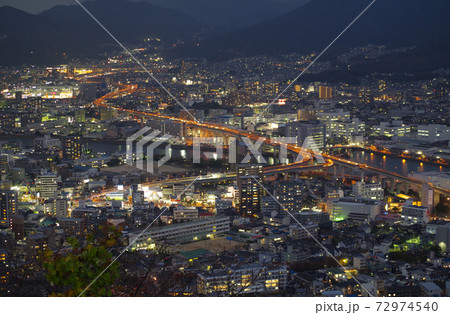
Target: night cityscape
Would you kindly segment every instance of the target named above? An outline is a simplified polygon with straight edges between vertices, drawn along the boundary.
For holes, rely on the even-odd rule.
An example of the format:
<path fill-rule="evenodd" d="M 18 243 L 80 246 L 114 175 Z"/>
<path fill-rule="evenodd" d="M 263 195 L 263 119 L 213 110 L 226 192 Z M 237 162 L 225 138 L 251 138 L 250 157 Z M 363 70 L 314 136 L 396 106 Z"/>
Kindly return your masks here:
<path fill-rule="evenodd" d="M 240 1 L 160 0 L 18 1 L 0 1 L 0 297 L 266 297 L 450 297 L 450 63 L 450 2 L 443 0 L 262 0 Z M 427 311 L 436 311 L 431 301 Z"/>

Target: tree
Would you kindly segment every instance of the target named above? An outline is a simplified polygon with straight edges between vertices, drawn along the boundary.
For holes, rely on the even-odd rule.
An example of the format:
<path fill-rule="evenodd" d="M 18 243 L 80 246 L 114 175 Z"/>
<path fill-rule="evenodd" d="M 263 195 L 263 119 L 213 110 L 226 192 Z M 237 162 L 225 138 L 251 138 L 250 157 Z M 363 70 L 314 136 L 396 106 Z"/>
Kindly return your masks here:
<path fill-rule="evenodd" d="M 86 239 L 86 244 L 82 247 L 77 239 L 68 239 L 72 249 L 69 253 L 65 254 L 54 253 L 49 250 L 44 253 L 44 260 L 43 265 L 46 272 L 46 278 L 51 284 L 53 291 L 52 296 L 112 296 L 111 286 L 117 278 L 119 274 L 118 270 L 119 264 L 113 261 L 112 255 L 108 250 L 116 245 L 121 234 L 119 230 L 111 226 L 103 226 L 98 229 L 96 237 L 89 235 Z"/>

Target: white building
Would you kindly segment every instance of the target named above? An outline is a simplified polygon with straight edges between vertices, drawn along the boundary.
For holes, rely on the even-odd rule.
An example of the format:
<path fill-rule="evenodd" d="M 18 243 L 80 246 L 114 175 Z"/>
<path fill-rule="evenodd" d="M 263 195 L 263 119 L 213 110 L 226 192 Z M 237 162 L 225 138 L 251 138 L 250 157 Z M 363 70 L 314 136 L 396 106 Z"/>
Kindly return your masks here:
<path fill-rule="evenodd" d="M 407 199 L 406 204 L 402 206 L 402 211 L 401 218 L 403 222 L 410 224 L 425 224 L 429 222 L 428 212 L 428 208 L 426 207 L 416 206 L 412 205 L 412 201 Z"/>
<path fill-rule="evenodd" d="M 36 189 L 38 193 L 40 198 L 48 199 L 52 198 L 56 198 L 58 195 L 58 183 L 60 179 L 59 178 L 56 174 L 50 173 L 44 173 L 36 177 Z"/>
<path fill-rule="evenodd" d="M 377 135 L 389 137 L 405 137 L 409 135 L 411 131 L 411 127 L 409 125 L 405 125 L 402 120 L 394 120 L 396 121 L 388 122 L 382 122 L 377 126 L 373 126 L 372 129 L 372 134 Z"/>
<path fill-rule="evenodd" d="M 329 205 L 329 210 L 331 219 L 337 221 L 347 219 L 352 216 L 353 218 L 363 216 L 367 219 L 364 220 L 369 220 L 373 221 L 380 212 L 380 202 L 376 200 L 352 198 L 345 197 L 334 200 L 330 200 Z"/>
<path fill-rule="evenodd" d="M 349 122 L 351 117 L 349 112 L 342 109 L 338 109 L 336 110 L 318 112 L 316 115 L 318 120 L 322 122 L 325 126 L 326 130 L 326 137 L 335 136 L 339 134 L 340 124 L 343 122 Z"/>
<path fill-rule="evenodd" d="M 141 234 L 141 231 L 137 231 L 129 234 L 129 241 L 131 242 L 136 239 L 133 248 L 137 250 L 144 249 L 151 249 L 156 241 L 183 242 L 190 242 L 208 238 L 212 238 L 218 235 L 220 235 L 230 230 L 230 221 L 228 217 L 220 216 L 212 216 L 205 219 L 198 220 L 177 224 L 173 224 L 161 227 L 154 227 L 149 229 L 144 233 Z"/>
<path fill-rule="evenodd" d="M 450 140 L 450 127 L 449 127 L 445 125 L 437 124 L 429 124 L 427 125 L 419 125 L 418 128 L 417 139 L 421 141 L 427 142 L 431 142 L 446 141 Z"/>
<path fill-rule="evenodd" d="M 331 136 L 334 136 L 344 138 L 350 141 L 353 138 L 358 135 L 359 135 L 363 136 L 365 132 L 365 123 L 357 118 L 354 118 L 350 120 L 352 121 L 347 121 L 337 122 L 336 126 L 337 132 L 336 134 L 331 134 Z"/>
<path fill-rule="evenodd" d="M 355 197 L 376 200 L 383 200 L 384 196 L 384 190 L 381 183 L 366 183 L 362 181 L 360 181 L 353 185 L 353 193 Z"/>

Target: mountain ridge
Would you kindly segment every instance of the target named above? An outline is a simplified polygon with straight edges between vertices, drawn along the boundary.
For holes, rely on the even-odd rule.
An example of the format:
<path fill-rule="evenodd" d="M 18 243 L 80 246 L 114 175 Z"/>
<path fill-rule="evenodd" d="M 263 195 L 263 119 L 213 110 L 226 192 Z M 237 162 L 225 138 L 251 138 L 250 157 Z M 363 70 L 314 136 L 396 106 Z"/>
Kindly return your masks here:
<path fill-rule="evenodd" d="M 0 7 L 0 63 L 4 65 L 10 65 L 26 63 L 57 64 L 69 57 L 93 58 L 104 52 L 119 48 L 112 38 L 78 5 L 61 5 L 35 15 L 10 7 Z M 194 35 L 210 30 L 210 28 L 173 9 L 161 8 L 145 2 L 130 2 L 123 0 L 98 0 L 83 3 L 114 36 L 125 43 L 135 43 L 147 37 L 158 37 L 169 42 L 184 41 L 192 40 Z"/>

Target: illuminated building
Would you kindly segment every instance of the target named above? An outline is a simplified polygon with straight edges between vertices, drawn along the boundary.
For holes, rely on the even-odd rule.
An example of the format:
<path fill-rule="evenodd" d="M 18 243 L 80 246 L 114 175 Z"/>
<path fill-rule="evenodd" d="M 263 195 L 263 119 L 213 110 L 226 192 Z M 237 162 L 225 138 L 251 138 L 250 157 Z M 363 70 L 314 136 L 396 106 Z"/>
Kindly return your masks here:
<path fill-rule="evenodd" d="M 71 160 L 76 160 L 81 158 L 82 152 L 82 144 L 81 137 L 79 136 L 68 136 L 63 138 L 63 155 L 64 159 Z"/>
<path fill-rule="evenodd" d="M 267 96 L 275 95 L 279 93 L 279 84 L 277 83 L 270 82 L 268 83 L 264 83 L 263 86 L 263 91 L 264 95 L 269 95 Z"/>
<path fill-rule="evenodd" d="M 227 270 L 212 271 L 198 274 L 197 285 L 197 293 L 203 295 L 214 294 L 233 295 L 241 295 L 259 293 L 276 292 L 282 290 L 287 286 L 288 274 L 287 266 L 271 266 L 247 265 L 236 268 L 231 268 Z"/>
<path fill-rule="evenodd" d="M 328 207 L 328 211 L 332 220 L 337 221 L 343 220 L 351 218 L 355 219 L 358 221 L 373 221 L 380 212 L 380 204 L 377 200 L 365 199 L 361 199 L 345 197 L 334 200 L 330 200 Z"/>
<path fill-rule="evenodd" d="M 273 211 L 278 212 L 280 208 L 280 207 L 277 201 L 271 196 L 265 196 L 261 198 L 261 212 L 265 215 L 270 216 Z"/>
<path fill-rule="evenodd" d="M 58 218 L 66 218 L 68 215 L 68 206 L 69 208 L 68 200 L 64 198 L 58 198 L 54 200 L 54 215 Z"/>
<path fill-rule="evenodd" d="M 334 133 L 330 133 L 330 136 L 338 137 L 340 138 L 344 138 L 348 140 L 351 140 L 353 136 L 362 135 L 360 136 L 364 135 L 365 131 L 365 123 L 361 121 L 357 118 L 354 118 L 350 120 L 352 121 L 346 121 L 342 122 L 340 121 L 336 123 L 336 127 L 334 131 Z"/>
<path fill-rule="evenodd" d="M 260 213 L 261 207 L 261 202 L 262 188 L 258 182 L 263 171 L 263 166 L 258 164 L 240 164 L 238 167 L 238 171 L 239 205 L 239 209 L 241 216 L 254 216 Z"/>
<path fill-rule="evenodd" d="M 10 256 L 6 250 L 2 249 L 0 249 L 0 294 L 3 292 L 7 291 L 10 279 Z"/>
<path fill-rule="evenodd" d="M 403 121 L 399 121 L 385 122 L 381 122 L 378 126 L 374 126 L 371 128 L 373 136 L 374 135 L 379 135 L 389 137 L 404 137 L 409 135 L 411 131 L 411 127 L 408 125 L 403 124 Z"/>
<path fill-rule="evenodd" d="M 326 128 L 326 135 L 327 137 L 334 136 L 338 134 L 339 126 L 340 123 L 350 121 L 350 112 L 342 110 L 343 109 L 340 109 L 336 110 L 331 110 L 322 112 L 318 112 L 316 115 L 318 120 L 324 124 Z"/>
<path fill-rule="evenodd" d="M 18 205 L 18 201 L 17 192 L 12 190 L 3 190 L 1 191 L 0 192 L 0 225 L 7 226 L 11 225 L 10 224 L 10 220 L 16 213 Z"/>
<path fill-rule="evenodd" d="M 198 209 L 194 207 L 177 206 L 173 211 L 174 222 L 175 221 L 179 221 L 177 222 L 184 221 L 188 221 L 197 220 L 199 216 Z"/>
<path fill-rule="evenodd" d="M 373 97 L 371 91 L 368 89 L 360 89 L 359 92 L 359 99 L 362 104 L 365 105 L 371 104 L 373 101 Z"/>
<path fill-rule="evenodd" d="M 223 105 L 234 107 L 241 106 L 248 104 L 251 102 L 251 96 L 249 92 L 233 92 L 228 96 L 223 98 Z"/>
<path fill-rule="evenodd" d="M 423 224 L 428 223 L 429 219 L 428 214 L 428 208 L 426 207 L 416 206 L 412 204 L 412 199 L 410 199 L 406 201 L 405 205 L 402 206 L 402 212 L 401 217 L 403 222 L 410 224 Z"/>
<path fill-rule="evenodd" d="M 246 81 L 245 84 L 245 90 L 246 92 L 250 92 L 253 95 L 258 94 L 260 88 L 259 81 L 250 82 Z"/>
<path fill-rule="evenodd" d="M 378 85 L 379 90 L 380 92 L 384 92 L 386 89 L 387 88 L 386 81 L 383 80 L 379 80 Z"/>
<path fill-rule="evenodd" d="M 354 184 L 352 188 L 354 196 L 358 198 L 361 198 L 377 200 L 383 200 L 384 196 L 384 190 L 381 184 L 382 183 L 366 183 L 362 181 L 360 181 L 355 184 Z"/>
<path fill-rule="evenodd" d="M 279 202 L 283 207 L 283 209 L 294 212 L 298 212 L 301 210 L 303 201 L 308 195 L 307 188 L 302 180 L 291 180 L 289 181 L 283 181 L 279 182 L 276 188 L 277 198 Z"/>
<path fill-rule="evenodd" d="M 328 99 L 332 98 L 332 88 L 327 86 L 319 86 L 319 98 L 322 99 Z"/>
<path fill-rule="evenodd" d="M 166 241 L 179 243 L 180 242 L 190 242 L 214 237 L 225 233 L 230 230 L 230 220 L 228 217 L 220 216 L 212 216 L 204 219 L 191 221 L 178 224 L 172 224 L 161 227 L 153 227 L 141 234 L 141 231 L 129 233 L 129 242 L 135 241 L 133 248 L 137 250 L 152 248 L 152 247 L 156 241 Z"/>
<path fill-rule="evenodd" d="M 307 138 L 314 140 L 314 143 L 308 143 L 308 146 L 315 144 L 320 151 L 325 147 L 325 141 L 326 129 L 324 124 L 319 121 L 303 121 L 301 122 L 294 122 L 286 124 L 286 137 L 297 137 L 297 145 L 303 145 Z"/>
<path fill-rule="evenodd" d="M 427 125 L 418 125 L 417 138 L 418 140 L 426 142 L 431 142 L 446 141 L 450 140 L 450 128 L 445 125 L 437 124 L 429 124 Z"/>
<path fill-rule="evenodd" d="M 37 175 L 36 182 L 36 189 L 39 195 L 39 198 L 47 199 L 56 198 L 58 194 L 59 189 L 58 188 L 58 177 L 56 174 L 50 173 L 45 173 L 38 176 Z"/>
<path fill-rule="evenodd" d="M 436 242 L 443 252 L 449 252 L 450 250 L 450 224 L 446 224 L 444 225 L 438 226 L 436 230 Z"/>
<path fill-rule="evenodd" d="M 2 92 L 5 98 L 16 98 L 16 95 L 21 95 L 21 99 L 25 99 L 39 97 L 46 99 L 58 99 L 73 98 L 77 93 L 77 88 L 73 86 L 67 85 L 59 85 L 61 86 L 53 85 L 32 85 L 34 86 L 21 87 L 11 90 L 6 90 Z M 21 92 L 18 94 L 16 93 Z"/>

